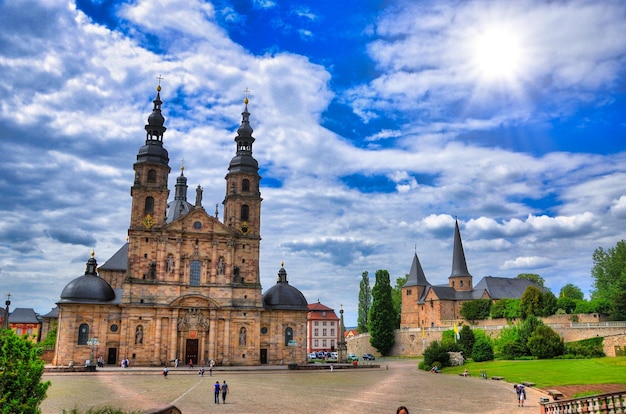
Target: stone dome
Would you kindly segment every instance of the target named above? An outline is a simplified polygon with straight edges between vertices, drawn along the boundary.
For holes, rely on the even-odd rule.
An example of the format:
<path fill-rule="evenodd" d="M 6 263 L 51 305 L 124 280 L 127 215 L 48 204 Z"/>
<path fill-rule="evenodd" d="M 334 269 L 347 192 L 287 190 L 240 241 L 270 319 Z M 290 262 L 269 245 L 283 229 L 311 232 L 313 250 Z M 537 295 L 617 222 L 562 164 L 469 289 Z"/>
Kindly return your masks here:
<path fill-rule="evenodd" d="M 96 272 L 97 264 L 92 252 L 92 257 L 88 260 L 85 274 L 73 280 L 66 285 L 61 294 L 61 298 L 60 303 L 70 303 L 74 302 L 83 303 L 108 302 L 115 299 L 115 292 L 107 282 L 98 276 Z"/>
<path fill-rule="evenodd" d="M 263 296 L 263 304 L 266 309 L 295 310 L 304 310 L 308 311 L 308 304 L 306 299 L 302 293 L 296 288 L 288 284 L 287 278 L 287 274 L 283 266 L 280 268 L 276 285 L 270 288 Z"/>

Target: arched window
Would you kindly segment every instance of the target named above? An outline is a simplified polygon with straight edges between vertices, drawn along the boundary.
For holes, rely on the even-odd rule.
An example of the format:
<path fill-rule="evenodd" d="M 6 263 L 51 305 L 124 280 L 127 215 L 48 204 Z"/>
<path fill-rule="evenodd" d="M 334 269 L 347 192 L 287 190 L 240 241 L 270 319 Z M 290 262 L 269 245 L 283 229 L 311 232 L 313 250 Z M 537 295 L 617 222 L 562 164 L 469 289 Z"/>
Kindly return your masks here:
<path fill-rule="evenodd" d="M 156 181 L 156 171 L 153 169 L 152 169 L 148 171 L 147 180 L 150 183 L 155 183 Z"/>
<path fill-rule="evenodd" d="M 250 190 L 250 181 L 248 179 L 244 179 L 242 182 L 242 191 L 245 192 L 249 192 Z"/>
<path fill-rule="evenodd" d="M 84 323 L 79 326 L 78 337 L 78 345 L 87 345 L 89 337 L 89 325 Z"/>
<path fill-rule="evenodd" d="M 288 346 L 290 341 L 293 339 L 293 329 L 290 327 L 289 327 L 285 329 L 285 346 Z"/>
<path fill-rule="evenodd" d="M 245 221 L 249 220 L 249 206 L 247 205 L 242 205 L 241 208 L 241 220 Z"/>
<path fill-rule="evenodd" d="M 201 262 L 198 260 L 193 260 L 190 265 L 190 286 L 199 286 L 200 284 L 201 268 Z"/>
<path fill-rule="evenodd" d="M 154 212 L 154 198 L 152 197 L 146 197 L 145 201 L 144 210 L 144 214 L 153 214 Z"/>

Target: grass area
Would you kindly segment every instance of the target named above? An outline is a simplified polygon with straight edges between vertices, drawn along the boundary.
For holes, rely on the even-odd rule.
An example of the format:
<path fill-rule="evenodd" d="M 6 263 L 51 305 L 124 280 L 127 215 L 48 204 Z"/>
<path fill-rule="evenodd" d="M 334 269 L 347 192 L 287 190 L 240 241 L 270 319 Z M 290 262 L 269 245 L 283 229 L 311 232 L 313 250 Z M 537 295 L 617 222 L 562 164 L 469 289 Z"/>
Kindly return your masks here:
<path fill-rule="evenodd" d="M 509 382 L 521 382 L 526 381 L 535 383 L 538 388 L 547 388 L 560 385 L 605 384 L 626 384 L 626 356 L 606 358 L 578 359 L 526 360 L 516 361 L 500 360 L 476 363 L 471 361 L 462 366 L 445 368 L 443 373 L 456 374 L 462 373 L 466 367 L 472 376 L 478 376 L 481 371 L 485 371 L 488 377 L 498 376 L 503 377 Z"/>

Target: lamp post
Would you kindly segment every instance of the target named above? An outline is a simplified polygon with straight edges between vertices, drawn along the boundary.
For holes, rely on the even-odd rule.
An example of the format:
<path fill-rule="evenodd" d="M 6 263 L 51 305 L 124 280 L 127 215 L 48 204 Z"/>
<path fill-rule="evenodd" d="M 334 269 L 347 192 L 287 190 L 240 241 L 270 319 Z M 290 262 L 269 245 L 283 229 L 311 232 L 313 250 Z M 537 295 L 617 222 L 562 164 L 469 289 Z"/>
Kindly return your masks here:
<path fill-rule="evenodd" d="M 90 338 L 87 342 L 91 347 L 91 352 L 90 356 L 89 365 L 87 366 L 87 370 L 90 371 L 96 371 L 96 365 L 94 359 L 94 347 L 99 344 L 99 343 L 98 339 L 94 337 L 95 338 Z"/>
<path fill-rule="evenodd" d="M 9 327 L 9 308 L 11 303 L 10 299 L 11 295 L 9 292 L 7 295 L 7 299 L 5 302 L 5 312 L 3 320 L 2 327 L 4 329 L 8 329 Z"/>
<path fill-rule="evenodd" d="M 345 338 L 345 334 L 344 315 L 343 305 L 341 303 L 340 308 L 340 336 L 338 344 L 338 363 L 345 363 L 347 360 L 347 343 Z"/>
<path fill-rule="evenodd" d="M 297 369 L 297 365 L 295 362 L 295 349 L 298 344 L 297 341 L 296 341 L 292 339 L 288 341 L 288 347 L 289 345 L 292 349 L 292 357 L 290 365 L 289 363 L 289 368 L 290 370 L 294 370 Z"/>

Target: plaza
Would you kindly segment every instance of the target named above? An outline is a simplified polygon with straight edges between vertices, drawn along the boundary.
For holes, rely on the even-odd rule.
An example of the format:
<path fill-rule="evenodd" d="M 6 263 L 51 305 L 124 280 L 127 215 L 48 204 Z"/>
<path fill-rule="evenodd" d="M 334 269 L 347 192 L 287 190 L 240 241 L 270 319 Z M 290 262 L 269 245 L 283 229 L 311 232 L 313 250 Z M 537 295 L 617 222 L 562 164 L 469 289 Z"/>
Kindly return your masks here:
<path fill-rule="evenodd" d="M 343 369 L 312 371 L 289 371 L 286 366 L 244 367 L 217 367 L 212 376 L 207 372 L 202 376 L 185 366 L 170 369 L 168 379 L 164 379 L 159 368 L 104 368 L 95 373 L 51 373 L 44 375 L 44 379 L 53 382 L 41 407 L 44 414 L 54 414 L 77 407 L 82 413 L 91 407 L 109 406 L 142 411 L 175 404 L 184 414 L 213 413 L 299 413 L 303 414 L 334 413 L 394 413 L 399 405 L 407 406 L 411 413 L 485 413 L 538 412 L 541 393 L 529 388 L 527 407 L 517 408 L 513 386 L 507 382 L 481 379 L 477 376 L 465 377 L 418 371 L 416 360 L 379 361 L 380 368 Z M 230 393 L 225 404 L 214 405 L 212 387 L 215 381 L 229 383 Z"/>

